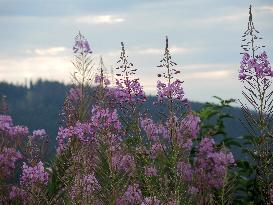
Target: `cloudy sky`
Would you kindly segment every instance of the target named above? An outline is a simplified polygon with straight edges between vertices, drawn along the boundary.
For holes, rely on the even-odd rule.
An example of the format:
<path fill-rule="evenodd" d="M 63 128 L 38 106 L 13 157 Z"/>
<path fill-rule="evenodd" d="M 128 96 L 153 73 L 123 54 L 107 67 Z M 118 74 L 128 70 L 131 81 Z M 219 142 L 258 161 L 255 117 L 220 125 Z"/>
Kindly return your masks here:
<path fill-rule="evenodd" d="M 155 87 L 157 79 L 157 73 L 161 71 L 156 67 L 161 59 L 164 51 L 165 36 L 168 35 L 173 58 L 178 64 L 181 71 L 180 79 L 184 80 L 185 91 L 188 97 L 193 100 L 203 101 L 212 100 L 211 96 L 215 95 L 225 98 L 240 98 L 241 85 L 237 78 L 237 73 L 239 68 L 241 37 L 246 28 L 248 20 L 248 10 L 249 4 L 253 5 L 254 24 L 260 32 L 270 58 L 273 59 L 273 0 L 267 0 L 251 1 L 241 0 L 114 0 L 0 0 L 0 80 L 17 83 L 24 83 L 26 78 L 35 80 L 39 78 L 53 80 L 70 83 L 70 73 L 74 70 L 71 61 L 73 57 L 72 48 L 75 34 L 80 30 L 89 41 L 94 52 L 94 62 L 98 65 L 100 55 L 102 55 L 107 68 L 115 67 L 120 51 L 120 42 L 124 41 L 130 59 L 138 70 L 138 74 L 145 89 L 149 93 L 155 93 Z"/>

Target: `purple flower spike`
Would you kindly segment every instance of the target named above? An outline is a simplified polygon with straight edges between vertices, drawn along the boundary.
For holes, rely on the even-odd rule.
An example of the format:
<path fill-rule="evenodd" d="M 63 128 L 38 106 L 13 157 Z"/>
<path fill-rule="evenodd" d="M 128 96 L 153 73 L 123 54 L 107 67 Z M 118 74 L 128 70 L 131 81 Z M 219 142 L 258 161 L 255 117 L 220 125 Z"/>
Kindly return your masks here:
<path fill-rule="evenodd" d="M 268 59 L 266 52 L 264 52 L 254 58 L 253 57 L 252 59 L 248 53 L 244 53 L 241 63 L 240 69 L 239 72 L 239 80 L 243 81 L 248 80 L 250 80 L 255 77 L 256 80 L 256 78 L 261 79 L 268 79 L 272 77 L 273 75 L 273 71 L 269 62 Z"/>
<path fill-rule="evenodd" d="M 75 45 L 73 47 L 73 51 L 75 54 L 79 52 L 80 53 L 87 53 L 85 54 L 90 53 L 91 55 L 92 51 L 88 42 L 86 38 L 79 32 L 79 33 L 75 38 Z"/>
<path fill-rule="evenodd" d="M 48 174 L 45 170 L 43 163 L 40 161 L 37 165 L 33 167 L 25 165 L 27 164 L 25 163 L 23 163 L 22 171 L 22 175 L 20 179 L 20 185 L 25 186 L 30 186 L 37 183 L 45 184 L 46 185 L 48 181 Z"/>
<path fill-rule="evenodd" d="M 129 185 L 127 189 L 123 195 L 118 201 L 118 204 L 128 204 L 132 205 L 136 204 L 140 204 L 142 200 L 142 195 L 138 184 L 132 184 L 134 185 Z"/>
<path fill-rule="evenodd" d="M 34 130 L 33 132 L 33 136 L 38 138 L 41 137 L 41 138 L 45 136 L 46 136 L 46 131 L 44 129 L 40 129 L 38 130 Z"/>

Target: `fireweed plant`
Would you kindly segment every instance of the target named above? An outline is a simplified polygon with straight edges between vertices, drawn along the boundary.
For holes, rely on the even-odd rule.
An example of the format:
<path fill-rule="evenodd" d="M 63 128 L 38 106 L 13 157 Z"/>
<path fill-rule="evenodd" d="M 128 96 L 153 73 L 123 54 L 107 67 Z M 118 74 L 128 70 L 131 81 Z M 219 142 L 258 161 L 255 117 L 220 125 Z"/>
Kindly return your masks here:
<path fill-rule="evenodd" d="M 248 154 L 250 160 L 242 162 L 240 167 L 248 174 L 248 181 L 241 182 L 247 185 L 244 187 L 247 193 L 246 200 L 252 200 L 258 204 L 267 204 L 273 203 L 272 189 L 273 187 L 273 128 L 272 124 L 273 118 L 273 95 L 272 84 L 273 72 L 266 51 L 260 50 L 266 46 L 259 46 L 257 41 L 263 39 L 258 36 L 259 34 L 254 25 L 251 5 L 249 11 L 249 20 L 247 29 L 243 35 L 243 43 L 241 47 L 244 50 L 239 73 L 239 80 L 243 83 L 244 87 L 242 93 L 249 105 L 241 103 L 242 110 L 245 118 L 244 123 L 249 133 L 249 135 L 244 138 L 248 148 L 243 150 Z"/>
<path fill-rule="evenodd" d="M 64 108 L 62 114 L 65 120 L 66 119 L 64 123 L 68 125 L 72 125 L 78 120 L 82 121 L 88 118 L 88 114 L 89 114 L 88 110 L 90 102 L 91 96 L 87 89 L 94 77 L 92 74 L 94 69 L 93 59 L 91 57 L 92 51 L 90 47 L 89 43 L 85 37 L 79 32 L 75 39 L 75 44 L 73 47 L 74 59 L 72 62 L 76 70 L 72 74 L 72 80 L 73 86 L 71 90 L 70 88 L 69 94 L 65 100 L 64 104 Z"/>
<path fill-rule="evenodd" d="M 257 39 L 250 9 L 248 29 L 243 37 L 250 37 L 250 41 L 243 45 L 245 51 L 241 65 L 239 77 L 246 86 L 243 94 L 256 110 L 256 114 L 252 112 L 243 103 L 242 106 L 251 135 L 245 138 L 252 142 L 247 151 L 252 158 L 248 161 L 235 161 L 230 149 L 232 145 L 241 145 L 225 132 L 224 119 L 232 117 L 223 111 L 234 100 L 221 100 L 219 105 L 208 103 L 198 112 L 192 110 L 183 88 L 183 81 L 177 77 L 180 72 L 172 58 L 167 37 L 165 44 L 165 51 L 158 67 L 157 95 L 154 105 L 159 110 L 158 119 L 153 119 L 151 111 L 142 109 L 147 99 L 136 73 L 137 69 L 129 62 L 124 43 L 121 43 L 121 55 L 117 62 L 116 82 L 111 84 L 101 57 L 99 67 L 99 72 L 95 75 L 91 48 L 86 38 L 80 33 L 76 36 L 73 51 L 75 55 L 73 63 L 75 70 L 72 76 L 73 85 L 67 95 L 61 115 L 63 120 L 57 135 L 56 156 L 50 164 L 44 162 L 44 153 L 48 142 L 45 130 L 35 130 L 31 135 L 27 127 L 13 125 L 11 116 L 7 115 L 7 104 L 3 96 L 1 103 L 0 128 L 0 204 L 84 204 L 151 205 L 216 204 L 273 204 L 272 169 L 272 104 L 270 88 L 272 73 L 266 53 L 256 54 L 257 48 L 253 42 Z"/>
<path fill-rule="evenodd" d="M 138 78 L 135 77 L 137 69 L 132 66 L 134 66 L 132 62 L 129 62 L 128 57 L 126 53 L 124 44 L 125 43 L 121 42 L 121 48 L 122 46 L 120 57 L 118 61 L 117 60 L 118 65 L 116 68 L 117 73 L 116 74 L 117 78 L 116 81 L 116 87 L 114 92 L 114 96 L 116 100 L 117 104 L 117 108 L 121 111 L 120 117 L 127 130 L 127 133 L 133 137 L 138 137 L 140 134 L 140 122 L 139 124 L 140 116 L 140 108 L 142 104 L 146 101 L 146 96 L 140 83 Z"/>
<path fill-rule="evenodd" d="M 7 115 L 7 103 L 3 99 L 1 104 L 0 125 L 0 204 L 7 204 L 21 202 L 26 204 L 34 201 L 41 204 L 45 199 L 44 191 L 45 192 L 49 174 L 45 170 L 44 165 L 42 161 L 46 161 L 44 157 L 46 153 L 48 145 L 48 140 L 47 135 L 44 129 L 38 130 L 34 130 L 31 134 L 26 126 L 14 125 L 11 116 Z M 22 172 L 19 181 L 15 186 L 14 180 L 16 173 L 16 168 L 21 165 L 22 167 Z"/>

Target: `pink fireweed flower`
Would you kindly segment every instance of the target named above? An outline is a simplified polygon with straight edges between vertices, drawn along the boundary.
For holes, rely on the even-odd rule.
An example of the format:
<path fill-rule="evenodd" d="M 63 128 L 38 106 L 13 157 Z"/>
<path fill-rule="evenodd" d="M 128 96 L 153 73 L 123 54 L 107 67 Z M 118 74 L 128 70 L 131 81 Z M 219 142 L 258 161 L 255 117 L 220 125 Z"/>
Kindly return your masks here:
<path fill-rule="evenodd" d="M 9 130 L 9 128 L 13 126 L 12 120 L 11 116 L 5 115 L 0 115 L 0 131 L 5 131 Z"/>
<path fill-rule="evenodd" d="M 174 66 L 178 65 L 173 61 L 172 60 L 171 54 L 169 48 L 169 43 L 168 38 L 166 35 L 166 40 L 164 56 L 162 60 L 159 62 L 162 63 L 156 67 L 164 68 L 165 70 L 162 74 L 158 74 L 158 78 L 164 77 L 167 81 L 167 83 L 161 81 L 157 81 L 157 92 L 158 102 L 162 102 L 165 98 L 173 103 L 173 101 L 178 100 L 179 102 L 186 103 L 187 101 L 182 85 L 183 82 L 178 79 L 174 80 L 175 76 L 176 75 L 180 73 L 181 72 L 174 67 Z"/>
<path fill-rule="evenodd" d="M 73 184 L 69 193 L 72 200 L 75 201 L 80 197 L 83 201 L 86 197 L 87 198 L 93 197 L 91 196 L 94 195 L 94 192 L 100 190 L 101 187 L 99 183 L 96 178 L 94 173 L 93 173 L 91 174 L 90 174 L 82 176 L 76 176 Z"/>
<path fill-rule="evenodd" d="M 164 152 L 165 148 L 166 148 L 165 145 L 164 145 L 159 142 L 157 142 L 153 144 L 150 149 L 150 155 L 152 159 L 156 159 L 159 154 Z"/>
<path fill-rule="evenodd" d="M 244 53 L 241 63 L 239 74 L 239 80 L 243 81 L 247 80 L 251 80 L 253 77 L 257 77 L 259 79 L 265 79 L 266 82 L 268 79 L 273 77 L 273 71 L 269 62 L 268 59 L 266 52 L 264 51 L 263 53 L 259 55 L 255 58 L 249 57 L 251 56 L 247 53 Z"/>
<path fill-rule="evenodd" d="M 26 163 L 23 163 L 22 172 L 22 174 L 20 178 L 20 185 L 23 186 L 29 186 L 37 184 L 41 184 L 46 185 L 48 182 L 48 173 L 45 171 L 43 163 L 40 161 L 36 166 L 32 167 L 26 165 Z"/>
<path fill-rule="evenodd" d="M 99 106 L 93 106 L 91 113 L 91 122 L 93 126 L 99 130 L 102 129 L 108 129 L 112 128 L 118 130 L 122 129 L 121 128 L 121 123 L 119 122 L 118 115 L 116 110 L 111 111 L 109 108 L 103 108 Z"/>
<path fill-rule="evenodd" d="M 174 82 L 170 83 L 167 84 L 160 81 L 157 81 L 157 93 L 158 101 L 160 102 L 164 100 L 162 99 L 168 98 L 166 99 L 173 100 L 178 100 L 184 103 L 188 100 L 185 98 L 185 94 L 182 85 L 183 82 L 179 81 L 181 80 L 175 80 Z"/>
<path fill-rule="evenodd" d="M 225 174 L 229 165 L 233 165 L 235 162 L 232 153 L 224 151 L 216 151 L 214 147 L 215 142 L 214 141 L 214 140 L 206 137 L 202 139 L 199 145 L 198 150 L 197 157 L 195 160 L 195 176 L 199 179 L 197 180 L 201 181 L 209 187 L 218 189 L 222 187 Z"/>
<path fill-rule="evenodd" d="M 183 149 L 190 150 L 192 147 L 193 143 L 191 139 L 187 139 L 185 142 L 181 143 L 179 143 L 180 147 L 185 148 Z"/>
<path fill-rule="evenodd" d="M 109 86 L 110 84 L 110 80 L 104 76 L 96 75 L 95 78 L 95 83 L 100 84 L 104 84 L 102 85 Z"/>
<path fill-rule="evenodd" d="M 234 164 L 235 162 L 234 158 L 232 153 L 227 153 L 220 151 L 222 152 L 218 152 L 210 153 L 207 155 L 208 159 L 211 159 L 215 164 L 222 165 L 226 166 L 230 164 Z"/>
<path fill-rule="evenodd" d="M 92 53 L 92 51 L 88 42 L 86 38 L 79 32 L 79 33 L 75 38 L 75 46 L 74 44 L 73 49 L 74 53 L 79 53 L 77 52 L 84 53 Z"/>
<path fill-rule="evenodd" d="M 141 126 L 147 135 L 151 140 L 156 141 L 158 140 L 159 130 L 160 129 L 157 129 L 158 125 L 154 123 L 152 119 L 148 118 L 143 118 L 145 119 L 141 119 L 140 124 L 141 122 Z"/>
<path fill-rule="evenodd" d="M 78 137 L 79 138 L 81 142 L 88 142 L 93 139 L 93 130 L 90 123 L 76 123 L 76 124 L 73 129 L 74 135 Z"/>
<path fill-rule="evenodd" d="M 37 129 L 39 130 L 34 130 L 33 133 L 33 137 L 42 137 L 46 136 L 46 131 L 43 129 Z"/>
<path fill-rule="evenodd" d="M 116 87 L 114 91 L 115 97 L 117 101 L 117 102 L 121 104 L 125 102 L 142 103 L 146 101 L 146 97 L 138 78 L 133 77 L 136 73 L 137 69 L 133 68 L 133 63 L 132 63 L 128 61 L 128 57 L 126 54 L 123 41 L 121 43 L 122 49 L 120 58 L 119 59 L 117 63 L 120 65 L 116 68 L 118 71 L 117 75 L 119 79 L 116 79 Z"/>
<path fill-rule="evenodd" d="M 161 204 L 160 200 L 158 200 L 156 196 L 152 197 L 148 197 L 144 198 L 143 203 L 142 201 L 141 205 L 160 205 Z"/>
<path fill-rule="evenodd" d="M 162 135 L 164 139 L 173 140 L 171 141 L 176 140 L 177 144 L 180 148 L 189 150 L 191 149 L 193 144 L 192 139 L 194 139 L 199 131 L 198 118 L 193 116 L 187 116 L 183 119 L 181 120 L 175 116 L 172 117 L 167 119 L 167 121 L 162 130 Z M 172 127 L 173 129 L 173 135 L 171 139 L 170 135 L 171 137 L 171 132 L 170 128 Z M 191 121 L 193 121 L 193 123 L 191 126 Z"/>
<path fill-rule="evenodd" d="M 121 198 L 117 201 L 121 202 L 117 204 L 135 205 L 140 204 L 142 201 L 142 195 L 138 184 L 133 184 L 135 185 L 129 185 L 127 189 Z"/>
<path fill-rule="evenodd" d="M 131 80 L 127 79 L 123 80 L 122 79 L 118 80 L 117 78 L 116 83 L 116 87 L 114 90 L 115 99 L 120 103 L 129 102 L 133 102 L 142 103 L 146 101 L 146 97 L 142 87 L 138 80 L 138 79 Z"/>
<path fill-rule="evenodd" d="M 184 132 L 185 135 L 187 135 L 192 139 L 196 138 L 200 130 L 200 129 L 199 125 L 201 121 L 199 116 L 192 114 L 188 114 L 187 116 L 183 118 L 180 124 L 180 128 L 182 132 Z"/>
<path fill-rule="evenodd" d="M 107 135 L 107 139 L 110 147 L 110 151 L 115 152 L 115 151 L 119 151 L 121 149 L 121 145 L 119 144 L 123 141 L 122 140 L 120 135 L 112 134 L 108 133 Z"/>
<path fill-rule="evenodd" d="M 102 133 L 106 137 L 110 150 L 115 151 L 120 149 L 119 144 L 121 140 L 121 124 L 118 118 L 117 111 L 113 109 L 113 111 L 108 108 L 103 108 L 99 106 L 93 106 L 91 113 L 91 120 L 87 123 L 77 123 L 73 126 L 65 128 L 60 128 L 58 134 L 57 139 L 57 143 L 58 147 L 57 149 L 58 153 L 62 152 L 67 146 L 74 137 L 85 143 L 87 142 L 96 143 L 98 138 Z"/>
<path fill-rule="evenodd" d="M 145 166 L 144 170 L 145 168 L 145 175 L 149 177 L 156 176 L 157 176 L 157 169 L 153 166 Z"/>
<path fill-rule="evenodd" d="M 29 133 L 28 127 L 24 126 L 17 125 L 17 126 L 10 127 L 9 131 L 8 129 L 8 134 L 12 137 L 21 136 L 19 137 L 27 136 Z"/>
<path fill-rule="evenodd" d="M 194 170 L 191 165 L 191 164 L 183 162 L 178 162 L 177 167 L 177 171 L 179 175 L 180 175 L 183 180 L 188 181 L 188 182 L 192 180 L 193 174 L 193 170 Z"/>
<path fill-rule="evenodd" d="M 58 133 L 56 140 L 57 140 L 57 153 L 59 153 L 59 154 L 66 148 L 67 144 L 69 144 L 74 133 L 73 132 L 73 127 L 65 128 L 60 127 Z"/>
<path fill-rule="evenodd" d="M 155 123 L 152 119 L 148 118 L 141 118 L 140 123 L 141 127 L 146 134 L 149 139 L 155 142 L 159 140 L 160 136 L 163 136 L 161 137 L 167 139 L 169 138 L 168 134 L 168 130 L 167 127 L 160 123 Z"/>
<path fill-rule="evenodd" d="M 100 186 L 93 172 L 92 174 L 86 175 L 83 177 L 83 183 L 85 186 L 83 190 L 85 192 L 90 192 L 100 189 Z"/>
<path fill-rule="evenodd" d="M 81 123 L 77 122 L 74 126 L 67 127 L 69 128 L 59 128 L 58 134 L 56 139 L 57 141 L 57 153 L 61 153 L 67 146 L 71 141 L 71 140 L 73 137 L 80 140 L 82 142 L 94 142 L 95 140 L 92 125 L 91 123 Z"/>
<path fill-rule="evenodd" d="M 14 169 L 15 169 L 15 163 L 20 159 L 22 159 L 22 157 L 21 153 L 17 151 L 13 148 L 7 148 L 5 146 L 0 154 L 0 179 L 3 178 L 9 177 Z"/>
<path fill-rule="evenodd" d="M 24 205 L 27 205 L 29 202 L 27 192 L 20 188 L 16 186 L 12 186 L 11 189 L 10 194 L 9 192 L 9 197 L 11 200 L 15 200 L 17 199 L 22 200 Z"/>
<path fill-rule="evenodd" d="M 173 118 L 174 122 L 172 123 L 171 122 L 171 118 L 167 123 L 168 128 L 172 124 L 175 124 L 175 136 L 177 140 L 178 144 L 181 148 L 189 150 L 191 149 L 193 144 L 192 140 L 196 138 L 200 130 L 199 124 L 200 122 L 200 118 L 197 116 L 193 114 L 189 114 L 181 120 L 179 121 L 177 117 L 175 117 Z"/>
<path fill-rule="evenodd" d="M 36 194 L 42 191 L 48 183 L 48 178 L 49 176 L 47 172 L 45 171 L 44 166 L 42 162 L 39 162 L 36 166 L 30 167 L 32 166 L 27 166 L 26 163 L 23 163 L 22 170 L 22 174 L 20 178 L 20 187 L 12 186 L 11 189 L 9 196 L 11 200 L 15 200 L 17 199 L 22 200 L 23 204 L 29 204 L 33 201 L 33 196 L 37 197 Z"/>
<path fill-rule="evenodd" d="M 203 138 L 199 144 L 199 151 L 200 155 L 205 155 L 212 152 L 214 150 L 214 146 L 215 142 L 212 138 L 204 137 L 206 138 Z"/>
<path fill-rule="evenodd" d="M 82 93 L 81 89 L 77 87 L 74 87 L 69 90 L 68 99 L 73 102 L 78 102 L 81 97 L 82 97 Z"/>
<path fill-rule="evenodd" d="M 120 166 L 119 169 L 124 171 L 126 172 L 130 172 L 134 170 L 136 165 L 135 166 L 135 161 L 133 156 L 126 154 L 128 155 L 124 155 L 121 159 L 119 166 Z"/>
<path fill-rule="evenodd" d="M 134 157 L 128 154 L 124 155 L 121 155 L 117 153 L 112 157 L 112 163 L 114 168 L 120 171 L 123 171 L 127 173 L 132 173 L 134 170 L 136 166 Z"/>

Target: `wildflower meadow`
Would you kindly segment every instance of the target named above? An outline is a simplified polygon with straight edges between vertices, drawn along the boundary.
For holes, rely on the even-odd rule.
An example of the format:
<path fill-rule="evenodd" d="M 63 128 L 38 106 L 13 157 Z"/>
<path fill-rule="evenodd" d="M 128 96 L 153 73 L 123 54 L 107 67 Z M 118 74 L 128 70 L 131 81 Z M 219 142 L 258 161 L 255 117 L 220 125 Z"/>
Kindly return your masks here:
<path fill-rule="evenodd" d="M 238 79 L 243 85 L 242 98 L 237 100 L 231 99 L 225 100 L 218 98 L 219 104 L 206 103 L 199 111 L 193 110 L 186 91 L 183 86 L 183 79 L 177 78 L 181 70 L 172 57 L 169 47 L 172 40 L 166 37 L 163 45 L 162 56 L 153 72 L 158 78 L 156 87 L 157 93 L 153 106 L 156 113 L 152 113 L 144 106 L 147 101 L 147 97 L 137 76 L 141 69 L 136 69 L 126 51 L 126 44 L 121 41 L 121 50 L 114 74 L 106 72 L 102 56 L 99 63 L 94 62 L 92 46 L 80 31 L 76 36 L 74 45 L 71 50 L 74 54 L 72 80 L 73 85 L 67 94 L 60 115 L 62 120 L 56 138 L 56 155 L 50 159 L 46 158 L 50 141 L 46 130 L 42 129 L 31 131 L 27 126 L 13 124 L 12 116 L 8 115 L 7 102 L 3 100 L 1 104 L 0 127 L 0 204 L 51 205 L 68 205 L 72 204 L 85 205 L 178 205 L 191 204 L 202 205 L 213 204 L 217 205 L 236 204 L 273 204 L 273 91 L 272 86 L 273 72 L 264 46 L 260 44 L 261 35 L 254 25 L 251 5 L 249 11 L 249 20 L 245 31 L 242 36 L 242 60 L 234 70 L 238 70 Z M 223 110 L 235 102 L 239 103 L 244 117 L 241 122 L 248 134 L 236 139 L 226 134 L 224 120 L 233 118 Z M 243 159 L 235 158 L 234 149 L 243 154 Z"/>

